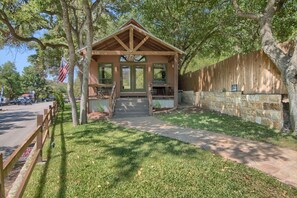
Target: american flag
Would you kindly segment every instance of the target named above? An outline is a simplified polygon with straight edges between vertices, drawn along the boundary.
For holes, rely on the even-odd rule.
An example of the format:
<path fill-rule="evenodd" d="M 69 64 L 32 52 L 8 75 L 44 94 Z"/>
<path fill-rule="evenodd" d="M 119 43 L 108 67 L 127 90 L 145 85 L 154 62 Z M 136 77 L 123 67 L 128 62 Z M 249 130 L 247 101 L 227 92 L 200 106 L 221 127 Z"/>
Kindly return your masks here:
<path fill-rule="evenodd" d="M 59 70 L 59 74 L 58 81 L 63 82 L 65 79 L 69 69 L 69 65 L 67 61 L 66 61 L 64 57 L 62 57 Z"/>

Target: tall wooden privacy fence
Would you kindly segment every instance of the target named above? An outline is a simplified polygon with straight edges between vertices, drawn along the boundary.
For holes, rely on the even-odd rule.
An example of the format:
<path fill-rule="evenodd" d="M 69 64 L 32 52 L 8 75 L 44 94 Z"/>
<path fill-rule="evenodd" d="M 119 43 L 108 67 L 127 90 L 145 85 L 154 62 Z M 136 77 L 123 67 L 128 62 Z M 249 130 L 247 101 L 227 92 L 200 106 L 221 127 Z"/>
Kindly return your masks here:
<path fill-rule="evenodd" d="M 257 51 L 247 54 L 241 54 L 235 55 L 215 64 L 193 72 L 191 72 L 181 76 L 181 86 L 184 91 L 192 91 L 196 92 L 205 91 L 231 91 L 231 85 L 237 85 L 237 91 L 241 91 L 246 94 L 260 93 L 279 94 L 287 94 L 287 91 L 282 80 L 280 73 L 274 64 L 263 51 Z"/>
<path fill-rule="evenodd" d="M 21 181 L 17 188 L 16 192 L 13 193 L 15 197 L 21 197 L 24 191 L 31 174 L 36 163 L 42 161 L 42 149 L 46 140 L 49 135 L 49 127 L 53 122 L 56 115 L 58 111 L 58 107 L 56 102 L 54 101 L 53 106 L 49 106 L 49 109 L 44 109 L 44 115 L 37 115 L 37 127 L 27 139 L 3 162 L 3 156 L 1 152 L 0 157 L 0 198 L 5 198 L 5 177 L 9 175 L 14 166 L 29 146 L 33 143 L 35 143 L 33 148 L 30 153 L 30 159 L 27 159 L 25 166 L 29 162 L 28 168 L 27 168 L 22 176 Z"/>

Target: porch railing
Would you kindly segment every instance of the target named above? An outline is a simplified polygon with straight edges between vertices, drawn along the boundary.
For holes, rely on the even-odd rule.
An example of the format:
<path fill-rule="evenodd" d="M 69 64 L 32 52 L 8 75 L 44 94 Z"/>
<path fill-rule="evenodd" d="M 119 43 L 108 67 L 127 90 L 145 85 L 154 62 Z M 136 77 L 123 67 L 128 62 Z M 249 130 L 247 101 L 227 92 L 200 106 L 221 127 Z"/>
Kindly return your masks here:
<path fill-rule="evenodd" d="M 114 111 L 116 96 L 116 82 L 114 82 L 112 89 L 111 94 L 109 98 L 109 117 L 112 118 Z"/>
<path fill-rule="evenodd" d="M 147 95 L 148 101 L 149 111 L 149 115 L 152 115 L 153 113 L 153 103 L 152 99 L 153 101 L 152 96 L 152 84 L 149 84 L 148 87 Z"/>

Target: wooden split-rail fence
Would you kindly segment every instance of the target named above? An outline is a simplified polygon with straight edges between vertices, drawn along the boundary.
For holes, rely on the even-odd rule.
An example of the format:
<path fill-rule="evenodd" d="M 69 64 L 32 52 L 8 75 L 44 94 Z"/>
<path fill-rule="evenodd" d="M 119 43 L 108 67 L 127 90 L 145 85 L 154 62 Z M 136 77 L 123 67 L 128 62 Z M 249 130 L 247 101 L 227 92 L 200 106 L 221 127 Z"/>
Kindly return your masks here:
<path fill-rule="evenodd" d="M 56 115 L 58 111 L 58 106 L 56 102 L 54 102 L 52 107 L 50 104 L 49 109 L 44 109 L 44 115 L 37 115 L 37 127 L 31 134 L 5 161 L 3 161 L 3 155 L 4 154 L 0 153 L 0 198 L 6 198 L 5 187 L 5 179 L 13 169 L 14 166 L 19 160 L 30 145 L 34 144 L 34 146 L 30 153 L 30 163 L 27 170 L 25 172 L 17 189 L 14 193 L 14 197 L 22 197 L 22 195 L 28 182 L 36 163 L 42 161 L 42 149 L 46 140 L 49 135 L 49 127 L 53 122 Z"/>

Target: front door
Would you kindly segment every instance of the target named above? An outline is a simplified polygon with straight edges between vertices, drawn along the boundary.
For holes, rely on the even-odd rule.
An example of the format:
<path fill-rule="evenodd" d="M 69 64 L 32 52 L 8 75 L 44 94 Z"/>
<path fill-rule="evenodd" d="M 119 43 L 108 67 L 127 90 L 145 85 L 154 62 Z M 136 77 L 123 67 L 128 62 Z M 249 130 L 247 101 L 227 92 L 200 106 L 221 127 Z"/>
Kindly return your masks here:
<path fill-rule="evenodd" d="M 145 92 L 145 66 L 143 65 L 121 65 L 121 91 L 124 92 Z"/>

